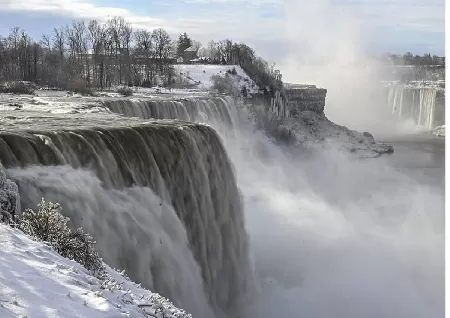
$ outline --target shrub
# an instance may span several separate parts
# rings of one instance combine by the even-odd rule
[[[102,273],[104,269],[103,262],[94,247],[95,242],[89,234],[84,233],[81,228],[71,231],[67,224],[70,219],[65,217],[60,213],[61,207],[58,203],[46,202],[43,198],[40,204],[38,204],[39,210],[35,212],[29,209],[24,212],[19,222],[18,226],[24,233],[34,237],[42,241],[48,242],[62,256],[76,261],[88,269],[96,273]]]
[[[212,89],[216,89],[219,93],[224,94],[228,94],[236,97],[240,94],[239,90],[234,83],[232,78],[229,76],[225,76],[225,77],[218,75],[214,75],[211,77],[212,85]]]
[[[128,87],[121,87],[119,88],[115,91],[123,96],[131,96],[133,95],[133,91],[132,88]]]

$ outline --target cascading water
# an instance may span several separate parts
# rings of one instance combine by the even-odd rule
[[[233,316],[252,287],[248,256],[248,248],[239,194],[228,157],[216,133],[209,126],[184,123],[163,122],[143,124],[139,121],[118,119],[102,113],[96,122],[93,115],[82,119],[63,115],[27,120],[27,131],[22,132],[15,126],[22,127],[20,122],[10,125],[14,130],[0,132],[0,160],[8,169],[8,174],[19,186],[23,208],[35,207],[40,198],[60,203],[76,227],[81,226],[95,237],[102,255],[109,265],[125,270],[131,278],[162,294],[198,317],[210,317]],[[56,123],[65,130],[53,130],[51,126]],[[107,127],[114,124],[114,119],[119,121],[119,127]],[[94,121],[96,126],[88,127]]]
[[[27,120],[28,134],[1,134],[0,145],[3,163],[9,158],[9,166],[22,166],[37,163],[48,165],[68,162],[72,167],[37,167],[26,169],[9,169],[8,174],[18,182],[24,195],[23,201],[36,203],[42,194],[67,206],[67,213],[90,232],[104,233],[102,250],[111,251],[111,261],[135,271],[134,279],[143,281],[198,317],[219,317],[222,310],[229,317],[237,317],[227,308],[240,307],[243,311],[242,317],[334,317],[403,318],[441,317],[444,311],[443,289],[443,201],[441,190],[425,186],[401,174],[381,158],[375,161],[354,161],[338,151],[324,150],[309,160],[300,160],[298,153],[289,153],[275,145],[249,122],[244,108],[239,110],[232,98],[218,97],[210,100],[177,101],[178,114],[189,114],[189,119],[208,123],[217,130],[236,171],[236,181],[242,193],[243,208],[255,263],[257,281],[262,292],[256,302],[245,303],[246,290],[252,290],[253,272],[249,270],[243,221],[236,205],[238,195],[229,163],[217,163],[218,158],[226,157],[220,143],[214,133],[194,133],[197,129],[208,132],[209,127],[183,124],[168,129],[152,124],[157,136],[143,138],[145,129],[104,128],[83,130],[52,118],[45,124],[76,131],[51,133],[39,130]],[[176,115],[162,102],[153,103],[128,100],[109,103],[108,108],[128,116],[162,118]],[[101,114],[106,125],[128,126],[119,119]],[[197,203],[210,195],[215,198],[207,211]],[[233,204],[234,217],[226,214],[222,205]],[[76,141],[63,142],[66,134]],[[81,171],[80,167],[88,168],[97,174]],[[195,138],[185,138],[185,133],[194,134]],[[104,142],[109,151],[100,151]],[[213,236],[220,228],[222,237]],[[204,111],[189,109],[193,105]],[[131,126],[141,125],[137,119]],[[95,122],[91,115],[86,121]],[[234,128],[230,134],[230,121]]]
[[[365,317],[372,318],[441,317],[444,311],[443,262],[443,216],[444,196],[440,189],[424,185],[400,173],[382,158],[372,161],[351,160],[345,155],[332,149],[320,151],[311,160],[299,160],[299,154],[287,152],[274,144],[261,132],[256,130],[241,110],[236,118],[235,134],[230,134],[215,116],[208,118],[208,122],[218,131],[236,169],[237,183],[242,192],[247,227],[251,241],[251,250],[255,260],[256,275],[261,293],[257,301],[246,306],[245,317],[337,317],[348,318]],[[232,98],[222,98],[225,110],[237,108]],[[131,103],[128,110],[132,116],[140,116]],[[396,96],[397,104],[401,96]]]
[[[148,119],[152,118],[157,119],[177,119],[196,122],[206,122],[215,124],[215,126],[233,126],[236,118],[236,108],[232,102],[230,102],[231,97],[227,97],[217,98],[198,98],[168,101],[166,100],[135,100],[131,99],[123,100],[107,100],[103,102],[105,106],[113,112],[127,116]]]
[[[393,85],[388,88],[387,99],[388,106],[392,109],[392,113],[404,120],[412,120],[416,126],[422,127],[428,130],[431,130],[436,127],[436,102],[437,88],[417,88],[398,86]]]

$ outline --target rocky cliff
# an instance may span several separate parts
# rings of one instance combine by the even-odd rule
[[[258,128],[264,130],[279,142],[299,145],[305,147],[327,146],[340,148],[362,156],[379,156],[380,154],[393,152],[393,146],[376,143],[372,135],[367,132],[358,132],[332,122],[326,117],[324,112],[327,89],[319,88],[314,85],[286,84],[283,92],[276,91],[272,97],[266,96],[255,96],[247,101],[248,107]]]

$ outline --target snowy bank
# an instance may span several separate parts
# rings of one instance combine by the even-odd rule
[[[0,239],[2,246],[0,253],[0,317],[69,317],[162,317],[171,318],[192,317],[188,313],[175,307],[166,299],[159,295],[146,290],[131,281],[124,275],[106,266],[106,273],[102,279],[98,279],[78,263],[64,258],[58,254],[49,246],[41,242],[34,241],[19,230],[0,223]]]

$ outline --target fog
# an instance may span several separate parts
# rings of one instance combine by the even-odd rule
[[[444,311],[444,190],[432,184],[423,184],[397,170],[387,158],[364,160],[355,159],[335,149],[320,150],[310,157],[291,153],[276,146],[260,132],[242,129],[236,138],[224,138],[227,150],[236,167],[237,181],[243,195],[244,208],[260,292],[254,303],[248,308],[246,317],[363,317],[372,318],[441,317]]]
[[[334,149],[321,150],[309,158],[287,152],[272,144],[262,134],[249,131],[241,131],[240,142],[225,141],[232,160],[236,167],[238,183],[243,193],[247,226],[251,241],[256,270],[261,286],[261,296],[248,310],[247,317],[374,317],[442,317],[444,313],[444,192],[439,179],[435,184],[423,183],[395,167],[389,159],[357,160]],[[286,16],[285,29],[290,45],[289,56],[279,64],[285,82],[314,84],[328,89],[325,113],[331,120],[354,129],[370,131],[377,137],[387,138],[419,131],[412,123],[394,121],[390,109],[383,108],[380,82],[383,78],[380,64],[366,52],[367,42],[362,38],[358,12],[347,10],[326,0],[314,1],[285,1]]]
[[[373,45],[367,37],[371,30],[363,29],[362,19],[366,17],[354,7],[344,3],[336,3],[330,0],[306,1],[283,1],[287,18],[285,22],[285,34],[289,49],[286,58],[276,63],[283,73],[283,80],[287,82],[315,84],[328,90],[326,109],[327,117],[340,124],[345,125],[352,129],[371,131],[375,136],[380,135],[404,133],[413,130],[412,125],[394,122],[390,110],[383,106],[386,97],[381,90],[380,81],[385,78],[380,63],[370,54],[369,45]]]

